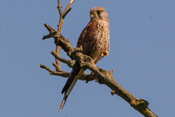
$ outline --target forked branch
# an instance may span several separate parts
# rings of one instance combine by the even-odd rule
[[[57,6],[59,13],[60,19],[59,20],[59,24],[57,25],[58,27],[57,31],[60,33],[62,33],[62,29],[64,22],[65,17],[67,14],[71,9],[72,3],[73,5],[74,0],[71,0],[64,11],[63,13],[62,10],[61,1],[59,0],[57,0],[58,4],[58,8]],[[56,71],[61,71],[61,64],[59,60],[57,58],[56,60],[56,65],[57,63]],[[56,47],[56,52],[59,56],[61,53],[61,48],[58,44]]]

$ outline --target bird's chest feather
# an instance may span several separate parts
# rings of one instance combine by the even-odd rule
[[[100,24],[99,22],[97,29],[98,27],[98,31],[96,33],[96,38],[95,36],[96,40],[96,44],[94,44],[98,47],[96,48],[100,48],[102,52],[105,50],[107,50],[108,45],[109,41],[109,24],[101,22]]]

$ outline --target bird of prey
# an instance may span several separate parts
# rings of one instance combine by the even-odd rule
[[[95,64],[103,57],[108,55],[109,50],[110,46],[110,38],[109,21],[109,17],[107,12],[105,8],[101,7],[95,7],[90,10],[90,15],[91,19],[80,35],[80,36],[77,43],[77,47],[78,47],[82,46],[83,50],[83,54],[85,54],[91,57],[93,60]],[[62,109],[66,101],[68,96],[72,90],[78,79],[80,78],[84,71],[85,70],[81,68],[78,62],[76,62],[70,75],[63,89],[62,90],[62,95],[64,92],[64,97],[61,104],[59,111]]]

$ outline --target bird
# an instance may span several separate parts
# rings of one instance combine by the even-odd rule
[[[90,10],[90,21],[87,25],[83,30],[79,37],[77,44],[78,49],[79,48],[81,47],[83,50],[83,54],[87,55],[91,57],[95,64],[102,58],[105,56],[108,56],[110,47],[110,37],[109,20],[109,16],[107,10],[103,7],[95,7]],[[81,76],[85,70],[82,68],[80,66],[78,62],[77,61],[74,65],[72,70],[64,87],[61,93],[65,95],[64,96],[61,104],[59,109],[59,113],[61,111],[69,95],[77,81]]]

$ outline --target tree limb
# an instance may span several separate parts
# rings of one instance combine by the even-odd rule
[[[64,78],[67,78],[70,74],[70,72],[64,71],[58,71],[60,72],[56,71],[55,71],[48,67],[44,65],[40,64],[40,68],[42,68],[48,71],[49,72],[51,72],[48,74],[53,75],[60,76]],[[97,76],[94,74],[88,74],[84,72],[82,76],[81,76],[79,80],[86,81],[87,84],[90,80],[91,81],[97,79]],[[53,67],[54,66],[57,64],[53,63]]]
[[[84,73],[80,80],[84,80],[89,77],[93,79],[93,80],[96,79],[100,84],[104,84],[110,88],[111,88],[112,91],[111,92],[112,95],[116,94],[123,98],[126,101],[135,109],[140,112],[140,113],[146,117],[157,117],[148,107],[149,104],[147,100],[141,99],[136,98],[136,97],[126,90],[116,82],[113,76],[113,71],[110,71],[99,68],[95,65],[92,59],[88,56],[83,54],[81,48],[76,48],[72,47],[70,41],[63,36],[57,31],[53,32],[53,28],[51,27],[47,24],[45,26],[49,32],[49,35],[53,37],[55,40],[55,44],[61,47],[67,54],[71,59],[76,61],[79,62],[79,63],[82,68],[91,70],[94,74],[86,75],[88,74]],[[55,57],[56,58],[67,64],[71,61],[64,59],[59,56],[53,51],[52,53]],[[56,73],[52,71],[52,70],[45,66],[41,65],[41,68],[43,68],[49,71],[51,74]],[[45,39],[49,38],[49,36],[44,36],[43,39]],[[62,76],[62,74],[57,73],[57,75]],[[67,75],[68,77],[68,74]]]
[[[58,8],[57,6],[59,13],[60,16],[59,23],[57,26],[58,26],[57,32],[58,30],[61,34],[62,33],[62,29],[64,22],[65,17],[67,14],[71,9],[72,3],[73,5],[74,0],[71,0],[64,11],[63,13],[62,11],[61,0],[57,0],[58,4]],[[59,60],[57,58],[56,60],[56,65],[57,63],[56,71],[61,71],[61,64]],[[61,48],[58,44],[56,47],[56,52],[59,56],[61,53]]]

